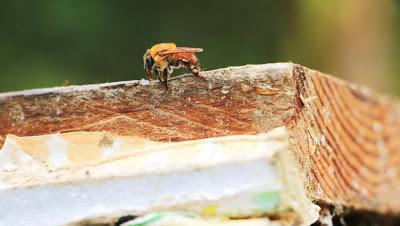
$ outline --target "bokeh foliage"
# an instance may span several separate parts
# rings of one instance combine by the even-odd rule
[[[65,0],[9,1],[0,1],[0,91],[18,90],[30,88],[60,86],[66,79],[72,84],[82,84],[124,80],[140,79],[144,78],[142,56],[147,47],[159,42],[173,42],[183,46],[202,47],[206,51],[199,56],[203,67],[209,69],[237,65],[284,61],[292,61],[327,72],[336,72],[328,65],[329,59],[315,54],[313,48],[323,48],[326,52],[335,47],[331,43],[329,28],[319,28],[313,24],[336,15],[329,11],[321,11],[321,1],[302,1],[286,0],[276,1],[270,0],[248,1],[243,0],[233,1],[212,0],[194,1],[127,1],[119,1],[93,0],[89,1]],[[395,32],[395,48],[399,49],[400,25]],[[312,35],[308,32],[316,28],[323,29],[320,37]],[[400,4],[397,4],[396,15],[399,14]]]

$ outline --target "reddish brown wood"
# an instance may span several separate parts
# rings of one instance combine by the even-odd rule
[[[381,212],[400,212],[400,104],[392,99],[375,94],[367,88],[348,83],[291,63],[236,67],[204,72],[207,80],[192,76],[182,76],[171,81],[169,92],[155,82],[150,84],[138,81],[86,86],[56,88],[52,89],[0,94],[0,143],[9,133],[21,136],[73,131],[108,131],[123,135],[135,135],[159,141],[177,141],[236,134],[252,134],[267,131],[278,126],[287,126],[291,134],[292,149],[296,154],[305,176],[305,185],[313,199],[329,204]]]

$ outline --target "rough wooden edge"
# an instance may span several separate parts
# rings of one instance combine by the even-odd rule
[[[354,85],[292,63],[280,63],[276,64],[251,65],[221,69],[205,72],[206,81],[193,76],[182,76],[170,82],[170,90],[166,91],[156,82],[137,81],[85,86],[67,87],[0,94],[0,143],[7,133],[19,135],[34,135],[58,132],[79,131],[108,131],[122,135],[137,135],[159,141],[175,141],[236,134],[253,134],[266,131],[278,126],[285,126],[291,130],[292,147],[303,169],[309,194],[314,200],[336,206],[375,211],[383,213],[398,213],[400,209],[400,178],[399,170],[400,144],[397,140],[400,134],[400,105],[392,99],[375,94],[365,87]]]
[[[400,156],[398,138],[400,134],[399,125],[400,104],[391,98],[378,95],[366,87],[345,82],[313,70],[297,66],[294,71],[294,76],[297,80],[301,110],[297,114],[298,119],[293,127],[299,153],[303,167],[309,169],[308,177],[312,188],[314,197],[324,202],[347,205],[359,209],[371,209],[386,212],[398,212],[400,203],[399,168],[398,160]]]

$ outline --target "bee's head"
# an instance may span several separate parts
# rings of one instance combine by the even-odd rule
[[[144,68],[146,72],[147,78],[149,80],[151,80],[152,76],[152,72],[154,64],[154,60],[150,54],[150,50],[147,50],[144,55],[143,57],[144,63]]]

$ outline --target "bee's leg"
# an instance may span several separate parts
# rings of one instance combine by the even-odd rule
[[[163,77],[164,81],[165,89],[168,90],[168,82],[169,72],[168,68],[165,68],[163,71]]]
[[[190,67],[191,70],[193,74],[204,79],[206,79],[206,77],[201,74],[201,69],[199,65],[195,65],[191,64]]]
[[[171,75],[173,72],[173,68],[169,66],[167,67],[168,75]]]
[[[147,71],[146,69],[146,76],[149,81],[152,80],[152,72],[151,71]]]
[[[160,82],[161,85],[163,82],[161,73],[163,73],[161,71],[157,70],[157,76]]]

